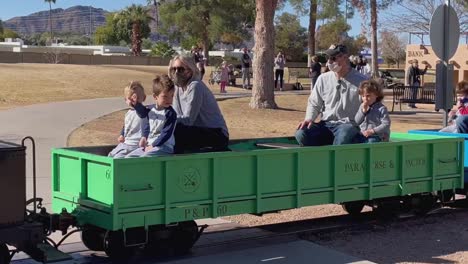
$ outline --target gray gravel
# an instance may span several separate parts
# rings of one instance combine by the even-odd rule
[[[336,232],[328,232],[320,234],[305,236],[303,238],[326,247],[363,259],[379,263],[468,263],[468,212],[451,212],[441,215],[436,215],[399,222],[395,221],[387,223],[382,223],[365,230],[351,230]],[[340,205],[327,205],[302,208],[264,215],[263,217],[248,215],[225,217],[230,220],[244,225],[253,226],[335,215],[344,214]]]

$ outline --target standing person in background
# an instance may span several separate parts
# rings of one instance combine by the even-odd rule
[[[319,57],[316,55],[315,55],[311,57],[312,61],[310,70],[311,84],[311,91],[317,81],[317,80],[321,73],[321,65],[319,61]]]
[[[277,89],[278,78],[280,81],[280,86],[279,90],[282,91],[283,89],[283,82],[284,72],[284,68],[286,61],[284,56],[281,51],[280,51],[275,59],[274,63],[275,65],[275,89]]]
[[[196,64],[197,68],[199,69],[200,75],[200,80],[203,80],[203,77],[205,73],[205,66],[204,68],[205,61],[205,57],[204,59],[201,49],[196,46],[192,46],[192,50],[191,52]]]
[[[229,68],[226,61],[224,59],[220,67],[220,93],[226,93],[226,89],[225,88],[228,82],[229,78]]]
[[[428,67],[427,63],[422,63],[426,65],[424,70],[419,69],[418,62],[417,58],[409,62],[412,64],[407,70],[406,72],[405,85],[407,86],[411,86],[411,98],[415,100],[417,97],[418,89],[421,85],[421,76],[425,74],[427,71]],[[411,108],[417,108],[415,104],[414,103],[410,103],[407,105]]]
[[[356,61],[356,67],[355,69],[359,72],[361,73],[363,65],[363,56],[361,55],[359,55]]]
[[[366,58],[363,58],[362,60],[360,72],[367,77],[370,78],[372,74],[372,70],[370,64],[368,63]]]
[[[243,52],[241,59],[242,67],[242,76],[243,86],[241,86],[245,89],[247,89],[251,88],[250,83],[250,75],[251,59],[248,53],[248,52],[247,48],[244,48],[243,50],[244,54]],[[247,87],[245,83],[245,82],[247,78]]]

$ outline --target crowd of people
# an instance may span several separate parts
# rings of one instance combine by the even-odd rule
[[[191,56],[177,55],[169,63],[168,74],[158,75],[153,79],[152,90],[153,104],[143,105],[146,98],[145,91],[141,83],[135,80],[124,88],[124,99],[130,108],[125,115],[124,125],[117,140],[118,144],[108,155],[115,158],[170,155],[180,153],[206,151],[228,151],[229,133],[226,123],[214,95],[202,80],[202,68],[198,65],[203,59],[197,60],[193,52]],[[309,97],[304,120],[299,123],[295,135],[298,143],[302,146],[314,146],[380,142],[389,140],[391,122],[387,108],[382,102],[383,98],[382,88],[378,81],[371,79],[360,71],[359,65],[363,66],[364,60],[359,64],[359,56],[355,65],[349,58],[347,47],[343,45],[333,45],[326,51],[328,72],[321,73],[321,68],[317,57],[312,57],[311,75],[313,86]],[[458,85],[459,100],[456,111],[451,114],[454,123],[442,131],[468,133],[468,82],[464,81]],[[275,58],[275,84],[282,90],[285,59],[281,52]],[[251,63],[250,55],[244,50],[243,69],[249,68]],[[414,76],[424,72],[414,70]],[[417,62],[413,62],[412,67],[417,68]],[[413,84],[417,84],[418,79],[414,77]],[[251,79],[246,76],[248,86]],[[224,61],[222,67],[227,67]]]

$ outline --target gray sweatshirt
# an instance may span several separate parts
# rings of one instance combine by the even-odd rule
[[[326,122],[335,123],[354,123],[354,118],[359,108],[361,101],[358,88],[361,82],[368,79],[354,69],[351,69],[349,73],[343,78],[339,80],[336,74],[332,71],[324,73],[319,76],[309,97],[305,120],[315,121],[319,114],[322,113],[322,120]]]
[[[185,91],[180,87],[176,86],[176,89],[172,106],[177,114],[177,120],[178,122],[188,126],[195,126],[213,128],[221,128],[224,134],[229,137],[229,135],[226,123],[214,96],[205,84],[199,80],[193,79],[189,81],[189,85]]]
[[[391,123],[388,111],[385,105],[382,104],[382,102],[377,102],[372,105],[365,114],[363,111],[361,106],[356,114],[355,119],[356,123],[360,126],[361,131],[372,129],[374,130],[376,135],[377,135],[382,139],[389,139],[390,133],[390,127]]]

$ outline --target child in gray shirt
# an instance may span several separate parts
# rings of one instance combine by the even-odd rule
[[[362,101],[362,103],[355,117],[355,121],[360,127],[361,132],[360,141],[364,143],[371,143],[385,141],[389,141],[390,133],[390,125],[391,123],[388,111],[386,107],[382,102],[383,96],[383,92],[378,83],[374,80],[367,80],[360,83],[359,91]]]

